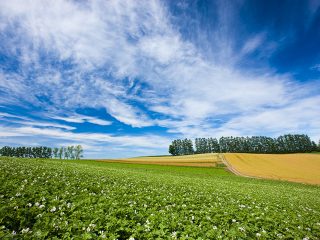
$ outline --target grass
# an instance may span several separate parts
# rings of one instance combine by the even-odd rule
[[[284,180],[320,185],[320,155],[312,154],[256,154],[234,153],[228,153],[224,154],[229,164],[238,172],[244,175],[249,176],[265,178]]]
[[[233,175],[220,168],[186,167],[134,164],[94,161],[69,161],[25,159],[8,159],[0,159],[0,239],[7,239],[132,239],[274,239],[278,238],[289,239],[320,239],[320,188],[316,186],[278,181],[245,178]]]

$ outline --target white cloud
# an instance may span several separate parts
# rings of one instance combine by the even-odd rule
[[[292,80],[292,76],[275,74],[267,65],[264,69],[249,70],[239,69],[237,65],[244,57],[262,46],[267,46],[265,33],[260,33],[245,40],[237,52],[233,47],[237,40],[233,38],[232,29],[237,19],[233,11],[236,6],[227,6],[222,2],[217,5],[219,27],[213,33],[210,44],[214,49],[210,55],[206,56],[203,50],[193,43],[186,40],[172,23],[170,14],[164,3],[157,1],[92,1],[84,2],[59,0],[55,1],[24,1],[13,0],[0,2],[0,29],[5,39],[3,49],[18,59],[22,66],[18,74],[0,72],[0,89],[8,93],[0,96],[0,104],[22,104],[23,101],[45,108],[46,102],[41,102],[41,97],[49,99],[52,106],[66,112],[71,112],[80,107],[103,108],[117,120],[133,127],[143,127],[157,125],[169,128],[169,132],[195,137],[201,134],[244,134],[253,123],[259,126],[255,130],[264,129],[273,133],[276,127],[272,128],[271,121],[279,129],[296,130],[302,120],[311,129],[317,129],[316,108],[309,108],[310,116],[303,119],[293,112],[295,108],[303,110],[304,98],[312,92],[309,87],[302,88]],[[111,122],[96,117],[75,115],[55,115],[54,119],[75,123],[89,122],[100,125],[110,125]],[[72,66],[66,67],[57,66],[41,61],[40,55],[46,55],[59,63],[63,60]],[[59,136],[82,139],[82,135],[76,135],[47,131],[54,138]],[[222,116],[227,123],[220,126],[213,123]],[[89,134],[88,138],[99,137],[105,140],[109,137]],[[152,115],[149,111],[157,112],[159,118]],[[136,138],[133,142],[139,146],[140,142]],[[5,33],[14,30],[14,36]],[[43,133],[38,129],[33,129],[38,134]],[[118,145],[123,140],[119,135]],[[286,120],[285,116],[292,116],[290,120]],[[285,121],[290,124],[278,124]],[[32,130],[25,128],[27,132]]]
[[[123,147],[127,149],[130,147],[144,148],[155,149],[167,149],[167,147],[170,142],[168,138],[158,136],[149,134],[150,135],[136,136],[129,136],[125,135],[121,136],[115,136],[111,134],[95,133],[77,133],[69,131],[63,131],[60,129],[47,128],[29,127],[0,127],[0,135],[1,139],[11,137],[41,137],[42,141],[48,141],[48,139],[54,139],[63,142],[63,141],[80,143],[86,145],[95,146],[99,146],[99,144],[104,144],[104,147],[112,148],[114,146],[119,146]]]
[[[245,43],[242,49],[242,54],[249,54],[253,52],[263,43],[265,36],[263,33],[262,34],[258,34],[247,41]]]
[[[26,126],[46,127],[58,128],[68,130],[73,130],[77,128],[70,126],[56,123],[52,122],[48,122],[44,121],[34,120],[28,117],[0,112],[0,118],[2,118],[2,123],[6,123],[11,124],[9,125],[16,124]]]
[[[311,97],[299,100],[299,101],[291,103],[284,107],[278,109],[260,110],[233,119],[227,123],[224,127],[228,129],[246,129],[246,134],[252,135],[258,132],[262,133],[262,132],[266,131],[272,133],[276,135],[293,132],[303,133],[307,133],[315,138],[320,138],[320,113],[319,109],[320,103],[320,97],[316,96],[317,97]]]
[[[90,118],[88,119],[87,120],[87,121],[93,124],[105,126],[110,125],[113,123],[110,121],[108,121],[96,118]]]
[[[312,69],[310,70],[315,70],[320,71],[320,64],[316,64],[310,68]]]
[[[0,118],[5,118],[9,117],[12,118],[16,118],[16,115],[11,114],[2,112],[0,112]]]
[[[51,117],[51,118],[64,121],[66,122],[75,123],[82,123],[86,121],[83,118],[79,117],[64,117],[58,116],[55,116]]]
[[[183,122],[173,123],[176,128],[175,128],[174,132],[184,132],[188,137],[192,138],[196,136],[201,137],[216,137],[218,138],[222,136],[242,136],[263,135],[267,134],[274,137],[288,133],[295,133],[308,134],[314,141],[318,142],[320,138],[320,111],[318,111],[320,102],[319,96],[315,96],[301,99],[288,104],[280,108],[268,109],[257,109],[253,111],[241,113],[227,120],[221,121],[223,122],[216,127],[214,123],[202,122],[197,126],[185,124]]]
[[[178,60],[183,56],[179,55],[181,54],[180,44],[181,40],[176,36],[178,35],[166,36],[159,35],[155,36],[142,38],[139,42],[138,47],[140,50],[142,55],[147,58],[150,58],[160,64],[169,64],[174,62]]]
[[[89,122],[93,124],[105,126],[110,125],[113,123],[110,121],[104,120],[102,119],[89,116],[87,116],[79,114],[72,114],[74,115],[66,116],[53,116],[49,115],[48,117],[54,119],[61,120],[66,122],[75,123],[80,123]]]
[[[39,127],[48,127],[64,129],[69,130],[73,130],[77,128],[65,125],[49,122],[45,122],[39,121],[41,122],[35,121],[29,120],[31,121],[13,121],[15,124],[19,124],[23,125]],[[12,121],[10,122],[12,123]]]

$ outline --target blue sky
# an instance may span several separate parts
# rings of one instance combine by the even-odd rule
[[[18,1],[0,1],[0,146],[38,145],[57,146],[80,144],[84,146],[86,157],[99,158],[167,154],[168,144],[175,138],[266,135],[273,136],[288,133],[306,133],[317,142],[320,137],[320,1],[280,1],[276,0],[254,1],[168,1],[78,1],[46,0]]]

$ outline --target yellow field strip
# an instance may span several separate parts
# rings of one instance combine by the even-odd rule
[[[224,154],[225,158],[225,165],[227,165],[230,171],[241,176],[261,178],[274,179],[313,184],[320,184],[320,155],[312,154],[256,154],[234,153]]]
[[[221,161],[218,155],[219,154],[215,154],[209,153],[211,154],[199,154],[195,155],[177,156],[172,156],[150,157],[146,157],[130,158],[124,159],[108,160],[104,160],[102,161],[110,162],[125,163],[146,164],[166,165],[175,166],[186,166],[207,167],[214,167]]]

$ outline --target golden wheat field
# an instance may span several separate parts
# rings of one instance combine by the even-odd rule
[[[234,153],[228,153],[224,155],[229,166],[233,170],[240,175],[262,178],[274,179],[313,184],[320,184],[320,154],[256,154]]]
[[[103,161],[114,162],[142,164],[150,164],[163,165],[180,166],[184,166],[207,167],[215,167],[220,161],[221,163],[220,157],[218,154],[210,153],[208,154],[187,155],[183,156],[173,156],[145,157],[129,158],[123,159],[109,160],[105,160]]]

